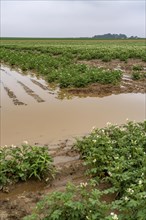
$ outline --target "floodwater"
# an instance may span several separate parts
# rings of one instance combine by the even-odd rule
[[[37,143],[40,144],[48,144],[56,142],[60,140],[68,139],[84,135],[90,132],[93,126],[100,127],[105,127],[107,122],[116,123],[118,124],[125,123],[127,118],[130,120],[141,121],[145,120],[146,102],[146,94],[127,94],[113,95],[101,98],[98,97],[94,98],[89,97],[85,98],[81,98],[77,97],[69,100],[59,100],[57,97],[57,91],[53,92],[43,79],[39,79],[33,75],[24,75],[5,66],[1,65],[0,78],[1,93],[0,114],[1,125],[0,136],[0,145],[9,145],[14,144],[18,145],[26,140],[31,144]]]

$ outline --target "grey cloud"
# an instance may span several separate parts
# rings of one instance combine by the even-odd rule
[[[101,34],[109,32],[116,33],[124,33],[128,35],[138,35],[144,38],[145,30],[145,2],[143,1],[85,1],[12,1],[1,1],[1,36],[44,37],[84,37],[82,36],[90,37],[96,34]]]

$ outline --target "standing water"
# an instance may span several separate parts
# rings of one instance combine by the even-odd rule
[[[145,119],[146,101],[146,94],[127,94],[113,95],[101,98],[98,97],[94,98],[74,98],[70,100],[61,100],[57,99],[57,93],[51,91],[49,87],[43,79],[37,79],[36,77],[29,75],[24,75],[5,66],[1,66],[1,75],[0,79],[1,91],[0,118],[1,122],[1,128],[0,145],[21,144],[25,139],[31,144],[37,143],[44,144],[52,143],[57,141],[82,135],[89,133],[93,126],[102,127],[106,126],[107,121],[108,122],[120,124],[125,123],[126,119],[138,121],[142,121]]]

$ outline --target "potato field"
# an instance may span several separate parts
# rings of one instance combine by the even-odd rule
[[[0,52],[1,67],[0,72],[1,100],[0,104],[1,118],[0,163],[0,220],[6,220],[109,220],[146,220],[146,214],[146,83],[146,48],[145,39],[107,40],[88,39],[84,38],[73,39],[1,38]]]

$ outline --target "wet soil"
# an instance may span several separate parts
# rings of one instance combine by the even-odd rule
[[[15,185],[11,186],[4,192],[0,192],[0,220],[10,220],[21,219],[31,213],[37,202],[47,194],[57,190],[58,191],[64,191],[66,186],[70,182],[76,184],[76,185],[81,183],[87,181],[87,177],[84,175],[85,171],[85,167],[83,166],[82,161],[76,151],[72,149],[72,145],[70,141],[66,140],[67,141],[54,145],[50,151],[50,153],[54,158],[54,164],[57,170],[56,178],[50,183],[43,181],[41,182],[37,180],[31,180],[23,183],[19,183]]]
[[[113,85],[107,84],[109,85],[102,85],[97,83],[87,86],[89,87],[83,88],[75,88],[65,90],[72,95],[77,96],[77,95],[81,97],[89,97],[87,96],[94,97],[103,97],[108,96],[113,94],[118,95],[116,94],[135,93],[143,93],[143,95],[146,91],[146,79],[145,79],[142,81],[135,81],[126,76],[124,76],[120,84],[118,85]]]
[[[76,184],[87,181],[87,177],[84,174],[86,170],[78,153],[72,147],[74,141],[74,137],[81,136],[88,134],[93,126],[102,127],[106,126],[107,121],[120,124],[125,122],[126,118],[132,120],[141,121],[145,119],[146,106],[145,81],[133,81],[131,78],[131,67],[128,65],[134,65],[128,63],[127,68],[123,61],[123,67],[120,61],[120,68],[124,71],[124,76],[120,85],[115,86],[94,84],[82,89],[68,89],[67,93],[76,97],[70,100],[61,100],[57,99],[57,91],[52,92],[50,87],[41,79],[35,77],[27,76],[21,74],[4,66],[1,70],[1,84],[3,85],[1,89],[2,96],[1,97],[1,145],[20,144],[26,139],[30,144],[45,145],[49,146],[49,151],[54,159],[54,164],[57,170],[56,178],[50,183],[46,181],[40,182],[36,180],[31,180],[8,187],[3,190],[6,192],[0,192],[0,220],[14,220],[21,219],[25,216],[31,213],[37,202],[46,194],[57,190],[61,191],[65,190],[66,184],[69,182]],[[104,63],[108,68],[112,67],[117,68],[119,60],[112,63]],[[94,65],[98,66],[102,64],[97,61],[84,61],[89,65]],[[113,195],[102,199],[109,201],[115,199]],[[59,96],[66,98],[66,90]],[[19,102],[27,105],[16,105],[15,100]],[[88,98],[79,98],[83,96],[88,96]],[[63,139],[67,141],[57,142]],[[101,189],[106,186],[100,185]]]
[[[14,219],[20,220],[27,215],[31,214],[37,203],[45,196],[50,193],[58,191],[64,191],[68,183],[71,183],[75,185],[79,185],[81,183],[86,182],[90,179],[85,174],[86,168],[83,163],[78,152],[74,150],[72,140],[66,140],[51,147],[53,148],[49,150],[54,159],[54,165],[57,171],[55,179],[51,182],[34,180],[34,179],[29,180],[26,182],[20,182],[12,186],[7,187],[5,192],[0,191],[0,220],[16,220]],[[114,194],[104,195],[101,199],[102,201],[111,202],[115,199],[116,195]],[[111,184],[102,183],[97,187],[101,190],[109,188]]]
[[[133,80],[132,78],[133,66],[137,65],[142,67],[142,69],[140,72],[141,74],[146,75],[146,62],[136,59],[130,59],[126,62],[117,60],[113,60],[109,62],[104,62],[100,60],[80,61],[78,61],[78,63],[85,64],[89,66],[100,68],[103,68],[113,70],[118,70],[122,71],[123,75],[121,82],[117,85],[109,85],[111,84],[106,85],[102,85],[98,83],[95,83],[90,85],[85,88],[70,88],[63,91],[69,93],[72,95],[84,97],[90,96],[91,97],[103,97],[108,96],[113,94],[132,93],[146,93],[146,77],[140,80]]]
[[[31,79],[32,82],[37,85],[44,90],[48,90],[48,87],[40,83],[40,82],[33,79]]]
[[[104,62],[101,60],[97,60],[93,59],[95,60],[91,60],[87,61],[86,60],[80,61],[78,61],[78,63],[82,63],[87,65],[96,67],[100,68],[104,68],[112,70],[114,69],[116,70],[120,70],[124,73],[127,74],[131,74],[133,70],[133,66],[140,66],[144,68],[140,71],[145,72],[146,70],[146,62],[145,62],[140,59],[129,59],[125,62],[126,61],[121,61],[117,59],[109,61],[110,62]]]

